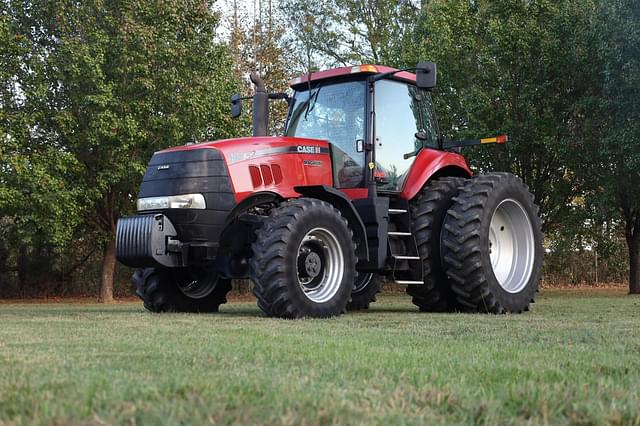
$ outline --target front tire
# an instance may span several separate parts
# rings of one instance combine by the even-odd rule
[[[538,209],[528,189],[518,177],[508,173],[492,173],[477,176],[467,182],[454,202],[445,219],[443,234],[443,258],[448,276],[459,303],[470,311],[493,313],[519,313],[528,309],[536,293],[541,272],[542,258],[542,235]]]
[[[136,288],[136,293],[143,302],[145,308],[152,312],[178,312],[201,313],[218,312],[220,305],[227,302],[226,295],[231,289],[231,281],[227,279],[220,279],[212,268],[197,268],[179,268],[173,269],[151,268],[137,269],[133,275],[132,280]]]
[[[326,202],[309,198],[301,198],[283,202],[279,207],[273,209],[256,236],[251,263],[254,282],[254,293],[258,300],[258,305],[268,316],[286,318],[313,317],[329,317],[339,315],[345,312],[354,281],[356,257],[352,233],[339,211]]]
[[[347,311],[363,310],[368,309],[371,303],[376,302],[376,295],[381,291],[382,283],[382,279],[379,275],[372,273],[357,273],[354,282],[351,294],[351,299],[347,305]]]

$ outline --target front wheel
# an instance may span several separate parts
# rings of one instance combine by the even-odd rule
[[[347,306],[347,310],[351,311],[368,309],[371,303],[376,302],[376,295],[381,291],[382,283],[382,279],[379,275],[372,273],[356,273],[356,275],[351,294],[351,299]]]
[[[527,310],[536,293],[541,272],[542,258],[542,241],[541,224],[533,197],[520,179],[510,173],[490,173],[469,179],[456,198],[445,219],[442,240],[443,261],[453,290],[460,305],[471,311],[494,313],[519,312]]]
[[[287,318],[310,317],[329,317],[344,313],[353,285],[356,259],[352,233],[340,212],[326,202],[308,198],[288,200],[270,212],[256,236],[251,263],[254,283],[254,293],[258,300],[258,306],[269,316]]]
[[[133,275],[132,280],[136,288],[136,293],[143,302],[146,309],[152,312],[218,312],[220,305],[226,303],[226,295],[231,289],[231,283],[229,279],[223,279],[219,277],[214,269],[210,267],[194,267],[185,268],[166,269],[158,268],[149,268],[137,269]]]

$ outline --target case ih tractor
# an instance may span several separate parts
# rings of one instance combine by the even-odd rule
[[[120,219],[117,228],[117,257],[123,264],[138,268],[132,277],[145,307],[150,311],[214,312],[225,302],[233,278],[251,278],[259,306],[269,317],[333,317],[350,310],[367,308],[380,290],[382,279],[407,286],[407,292],[422,312],[471,311],[494,313],[527,311],[537,289],[542,261],[542,237],[537,207],[528,189],[518,177],[507,173],[491,173],[473,176],[458,147],[491,142],[505,143],[506,137],[460,141],[446,141],[440,134],[430,92],[436,82],[436,64],[421,61],[416,68],[402,70],[370,65],[341,68],[304,75],[292,82],[293,97],[278,93],[268,94],[260,77],[253,73],[253,137],[217,141],[171,148],[153,154],[139,191],[137,215]],[[288,99],[289,109],[284,136],[267,136],[268,99]],[[243,100],[237,95],[232,98],[232,115],[240,115]]]

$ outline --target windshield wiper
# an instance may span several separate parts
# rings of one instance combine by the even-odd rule
[[[318,86],[315,92],[315,93],[309,95],[309,99],[307,101],[305,113],[304,117],[305,121],[307,120],[309,112],[313,111],[314,108],[318,98],[322,86]]]

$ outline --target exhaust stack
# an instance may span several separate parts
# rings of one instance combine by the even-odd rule
[[[253,102],[253,137],[263,136],[267,136],[268,132],[269,111],[268,104],[268,94],[263,79],[256,72],[252,72],[250,78],[255,87],[255,92]]]

